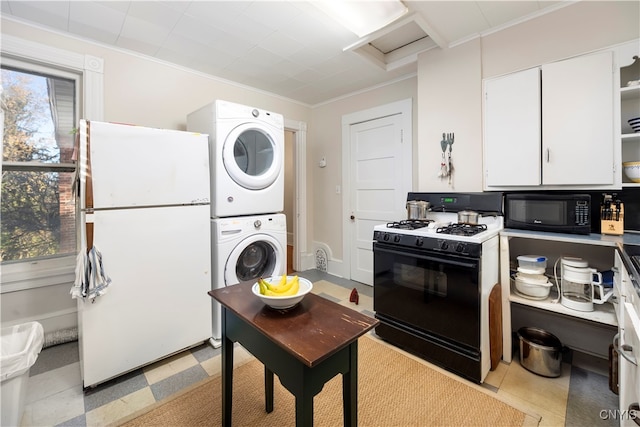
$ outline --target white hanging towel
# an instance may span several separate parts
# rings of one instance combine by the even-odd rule
[[[111,278],[105,273],[102,261],[102,253],[94,246],[88,251],[84,248],[78,255],[76,261],[75,280],[74,285],[70,292],[73,298],[86,300],[89,299],[93,302],[98,296],[104,295],[107,291],[111,283]]]

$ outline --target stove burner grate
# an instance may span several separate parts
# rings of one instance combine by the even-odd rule
[[[433,221],[425,219],[426,220],[403,220],[389,223],[385,226],[388,228],[411,230],[427,227]]]
[[[437,228],[436,232],[438,233],[445,234],[463,236],[472,236],[487,230],[487,225],[483,224],[472,224],[458,223],[454,223],[444,227]]]

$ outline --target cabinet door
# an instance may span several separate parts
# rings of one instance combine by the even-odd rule
[[[577,185],[614,184],[613,158],[614,152],[613,115],[613,63],[611,51],[583,56],[542,66],[542,181],[544,185]]]
[[[535,68],[485,81],[485,120],[484,153],[485,186],[513,186],[540,185],[541,173],[540,86],[540,68]]]

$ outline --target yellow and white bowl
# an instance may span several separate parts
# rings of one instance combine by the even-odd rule
[[[625,174],[631,181],[636,183],[640,183],[640,161],[634,161],[630,162],[623,162],[623,170]]]
[[[285,309],[293,307],[301,301],[313,288],[312,282],[305,278],[299,277],[299,289],[297,294],[292,296],[269,296],[260,294],[259,284],[256,282],[252,287],[253,294],[260,298],[265,304],[274,309]],[[265,279],[268,283],[275,284],[279,283],[281,276],[273,276]],[[294,276],[287,276],[287,281],[291,280]]]

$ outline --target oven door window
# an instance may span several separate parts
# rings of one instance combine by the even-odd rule
[[[376,242],[374,252],[374,310],[379,314],[436,338],[477,349],[480,345],[480,313],[479,260],[431,252],[427,253],[408,249],[399,249]]]

